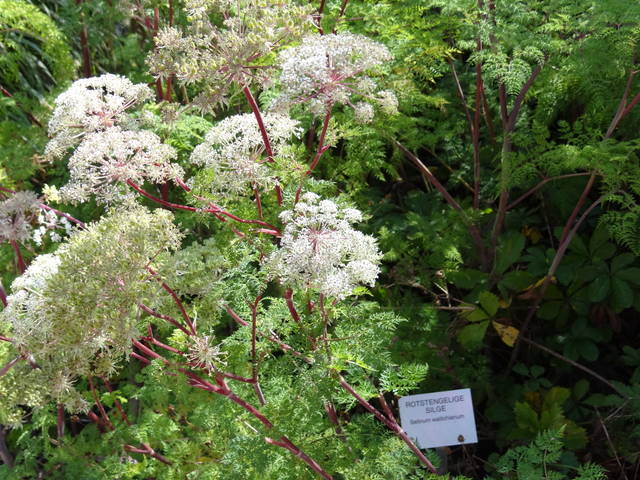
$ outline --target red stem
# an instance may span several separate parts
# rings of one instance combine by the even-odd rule
[[[92,380],[91,376],[88,377],[88,382],[94,398],[95,403],[102,417],[105,424],[109,429],[114,430],[114,427],[109,418],[100,400]]]
[[[313,364],[314,360],[293,349],[291,346],[285,343],[280,340],[274,335],[269,335],[262,332],[257,332],[257,334],[266,339],[278,345],[283,351],[288,352],[300,358],[309,364]],[[230,306],[225,304],[224,307],[227,312],[236,322],[242,326],[249,326],[249,322],[246,321],[239,316]]]
[[[284,293],[284,298],[286,302],[289,311],[293,320],[299,325],[301,325],[301,320],[293,301],[293,293],[292,289],[286,289]]]
[[[163,281],[157,272],[150,267],[146,267],[147,271],[152,274],[161,285],[163,289],[169,293],[175,302],[189,329],[193,335],[196,335],[196,330],[189,316],[186,311],[182,302],[176,292]]]
[[[244,86],[242,90],[253,112],[257,122],[262,138],[269,162],[273,162],[273,152],[266,128],[264,124],[262,115],[258,106],[250,90],[247,86]]]
[[[124,411],[120,402],[118,399],[114,397],[114,402],[124,422],[129,426],[131,425],[130,421],[129,421],[128,417]],[[105,386],[108,390],[109,392],[113,394],[113,390],[111,385],[109,381],[105,378],[103,377],[102,379]]]
[[[251,315],[251,327],[252,331],[251,346],[252,370],[252,378],[255,392],[261,405],[267,404],[259,383],[258,367],[256,343],[257,331],[257,308],[261,298],[259,294],[252,305],[250,303]]]
[[[20,248],[16,241],[12,239],[8,241],[11,245],[14,251],[16,261],[18,270],[20,274],[24,273],[26,269],[26,265],[24,261],[24,259],[21,253]]]
[[[591,175],[591,172],[583,172],[579,173],[568,174],[545,178],[536,185],[522,195],[517,199],[509,204],[505,209],[510,210],[516,206],[531,195],[540,189],[549,182],[561,179],[574,177]]]
[[[146,443],[142,443],[142,448],[137,448],[131,445],[125,445],[124,448],[126,451],[148,455],[167,465],[172,465],[172,462],[165,457],[158,453]]]
[[[11,368],[19,362],[22,358],[23,357],[19,356],[9,361],[4,367],[0,369],[0,377],[4,376]]]
[[[162,314],[150,308],[143,304],[138,304],[139,307],[148,314],[160,319],[164,320],[168,322],[185,333],[186,335],[191,336],[191,332],[188,331],[185,327],[181,325],[172,317],[168,315]]]
[[[63,437],[65,432],[65,427],[64,408],[62,404],[58,404],[57,407],[57,438],[59,442]]]
[[[350,386],[342,376],[339,375],[340,385],[350,394],[367,410],[375,416],[378,420],[384,424],[398,436],[412,451],[417,457],[432,473],[437,474],[437,470],[421,451],[407,435],[396,421],[385,416],[362,397]]]

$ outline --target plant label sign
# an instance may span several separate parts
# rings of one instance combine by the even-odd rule
[[[399,405],[401,424],[408,436],[415,440],[419,448],[431,448],[472,443],[478,443],[471,393],[469,388],[407,396],[399,398]]]

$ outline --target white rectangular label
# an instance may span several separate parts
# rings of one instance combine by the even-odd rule
[[[414,439],[420,448],[430,448],[471,443],[477,443],[477,435],[471,393],[471,389],[463,389],[405,396],[399,399],[400,418],[402,427],[410,438]]]

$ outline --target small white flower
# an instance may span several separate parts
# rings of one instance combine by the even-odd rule
[[[147,180],[153,183],[163,183],[182,176],[183,172],[179,166],[170,162],[176,155],[175,150],[168,145],[162,143],[158,136],[148,131],[127,131],[115,126],[105,130],[89,134],[83,141],[69,160],[70,180],[60,191],[61,196],[67,201],[74,203],[87,201],[94,194],[98,203],[109,204],[136,197],[136,193],[130,187],[121,184],[129,180],[139,183]]]
[[[316,290],[327,296],[343,299],[352,294],[355,287],[361,284],[373,286],[379,272],[378,266],[381,256],[374,238],[353,229],[351,224],[362,219],[359,211],[351,208],[341,209],[331,200],[320,200],[319,195],[309,192],[304,194],[293,210],[283,212],[280,217],[285,223],[285,227],[279,248],[266,259],[265,266],[271,279],[277,279],[285,286]]]
[[[77,144],[86,133],[99,131],[131,121],[125,112],[134,105],[144,102],[152,98],[153,92],[144,84],[134,84],[124,77],[110,74],[78,80],[72,84],[70,88],[59,96],[55,102],[56,106],[48,126],[48,132],[51,139],[45,150],[45,154],[54,158],[62,156],[67,149]]]
[[[296,103],[305,102],[314,114],[323,114],[330,105],[337,103],[352,105],[351,98],[356,94],[364,100],[354,106],[358,120],[364,123],[371,121],[373,117],[373,108],[370,104],[383,100],[375,98],[376,84],[366,73],[391,60],[392,56],[385,46],[360,35],[348,33],[339,34],[315,35],[305,37],[300,45],[286,50],[279,57],[282,70],[281,78],[282,94],[271,107],[275,109],[282,109]]]
[[[39,209],[39,201],[37,197],[33,192],[27,191],[21,191],[14,194],[6,200],[0,202],[0,240],[5,241],[18,241],[20,242],[28,240],[32,234],[32,223],[36,220]]]
[[[212,345],[213,337],[207,336],[191,336],[190,341],[189,350],[187,356],[188,361],[196,367],[208,370],[216,370],[221,365],[226,365],[224,358],[228,353],[221,351],[220,344]]]
[[[215,175],[210,186],[213,193],[238,195],[245,193],[253,186],[268,187],[275,184],[276,180],[265,163],[259,159],[264,149],[263,139],[253,114],[232,115],[221,121],[208,132],[203,143],[197,146],[192,153],[190,159],[194,164],[212,169]],[[263,119],[274,155],[278,155],[291,138],[299,136],[302,131],[297,121],[281,114],[264,114]]]

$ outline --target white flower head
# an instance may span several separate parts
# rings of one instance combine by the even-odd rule
[[[152,91],[144,84],[134,84],[124,77],[111,74],[106,74],[101,76],[78,80],[72,84],[70,88],[59,96],[55,102],[56,106],[48,126],[48,132],[51,139],[46,148],[45,154],[54,158],[62,156],[67,149],[77,144],[85,134],[102,130],[125,123],[130,120],[125,111],[137,104],[143,103],[152,97]]]
[[[376,83],[367,73],[392,59],[392,55],[385,46],[360,35],[348,33],[314,35],[305,37],[300,45],[286,50],[279,57],[282,70],[280,79],[283,91],[281,96],[275,101],[273,108],[286,107],[294,103],[307,102],[312,112],[316,114],[323,114],[330,105],[337,103],[352,105],[351,99],[353,95],[358,95],[370,103],[378,103],[375,94],[377,87]],[[360,121],[370,121],[373,117],[373,108],[360,105],[355,109]]]
[[[44,254],[36,257],[31,263],[23,274],[15,279],[11,286],[12,294],[7,297],[7,305],[2,314],[12,322],[12,334],[15,340],[15,345],[19,348],[25,344],[31,342],[34,337],[43,343],[52,334],[50,323],[46,320],[48,307],[42,293],[46,287],[50,278],[57,273],[60,263],[60,257],[54,254]]]
[[[227,365],[224,359],[227,353],[221,350],[220,344],[213,345],[213,337],[207,336],[193,336],[189,338],[191,339],[187,356],[188,361],[198,368],[202,368],[210,371],[217,370],[219,366]]]
[[[260,158],[264,151],[264,142],[254,114],[232,115],[221,121],[208,132],[203,143],[197,146],[192,153],[191,160],[194,164],[212,169],[216,173],[210,188],[213,192],[223,194],[242,194],[253,186],[267,187],[274,184],[275,180],[266,164]],[[269,113],[262,116],[274,155],[278,155],[292,137],[298,137],[302,131],[298,122],[285,115]]]
[[[32,223],[35,219],[39,210],[40,210],[38,197],[33,192],[27,191],[21,191],[14,194],[6,200],[0,202],[0,240],[5,241],[14,241],[23,242],[30,238],[32,230]]]
[[[286,286],[307,289],[314,289],[327,296],[343,299],[352,294],[355,287],[362,284],[373,286],[379,273],[378,266],[381,256],[374,238],[353,229],[351,224],[362,219],[359,210],[348,208],[342,209],[333,201],[320,199],[318,195],[310,192],[303,195],[292,211],[285,211],[280,216],[285,225],[280,247],[266,259],[265,266],[271,279],[277,279]]]
[[[116,203],[136,196],[135,192],[123,183],[130,180],[138,184],[146,180],[155,183],[163,183],[182,176],[183,172],[180,166],[170,162],[176,155],[175,150],[168,145],[162,143],[159,137],[152,132],[123,130],[118,127],[112,127],[105,130],[92,133],[86,137],[69,160],[70,181],[59,190],[63,199],[75,203],[87,201],[94,194],[99,203],[108,204]]]

